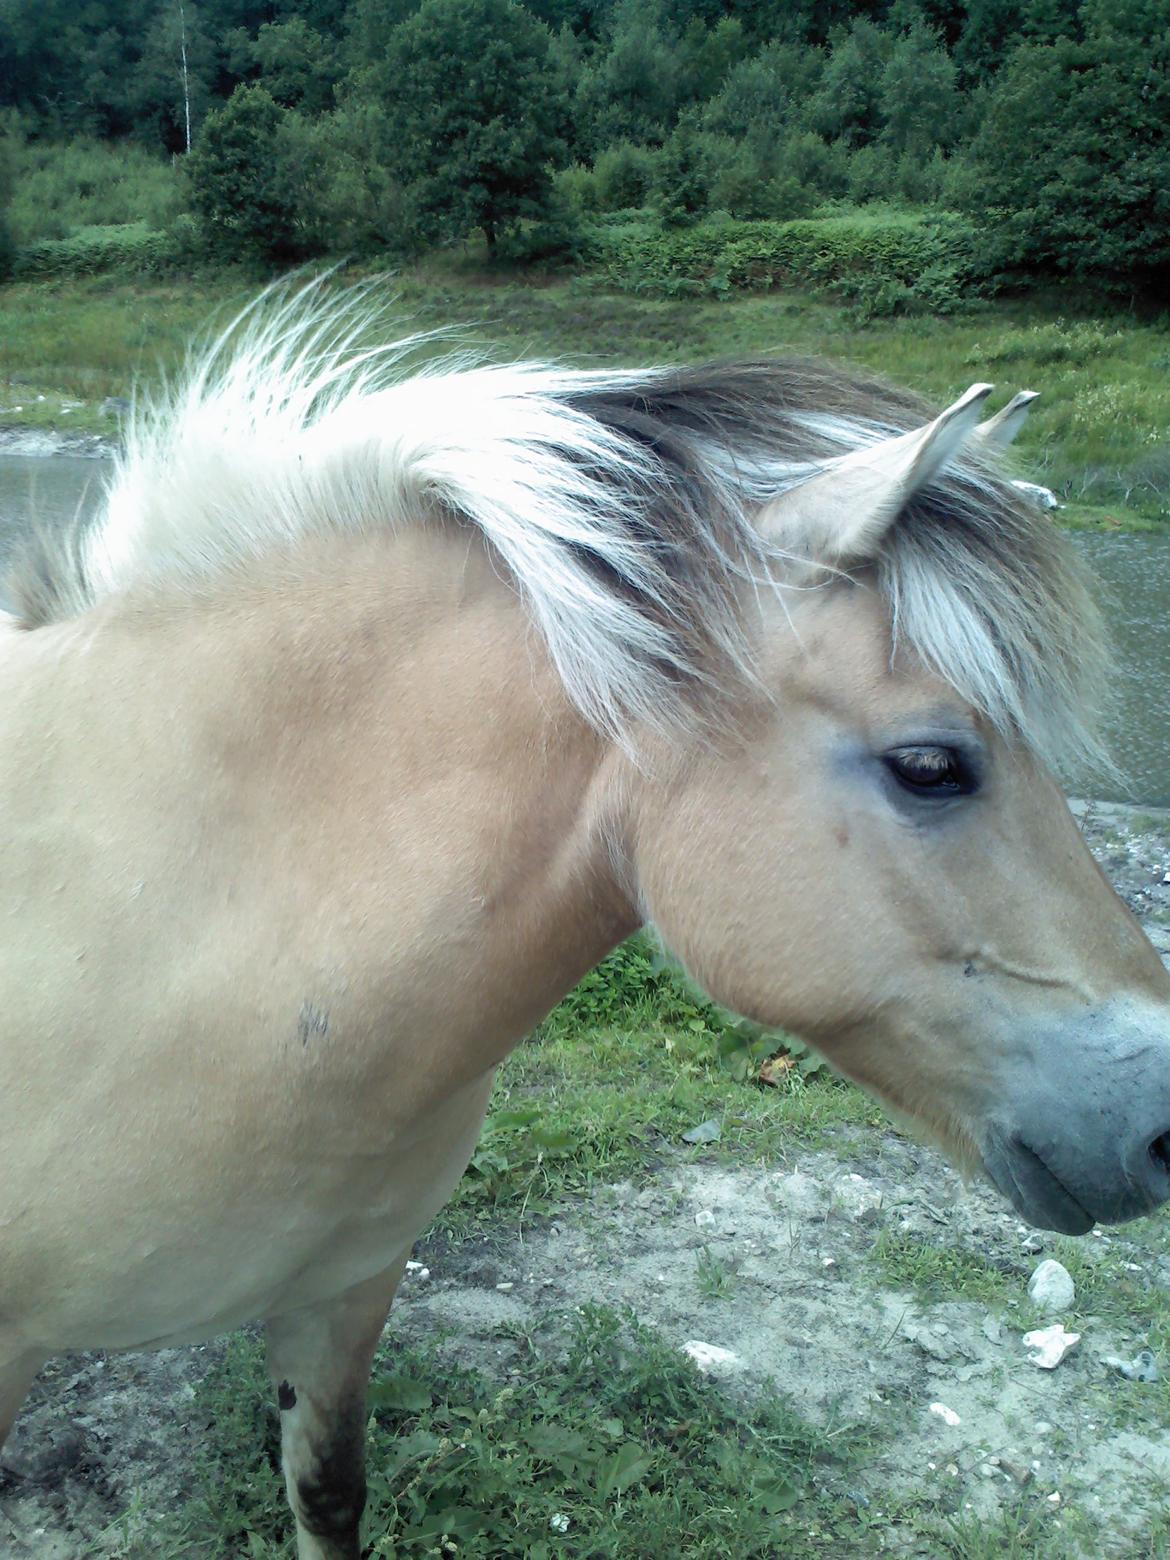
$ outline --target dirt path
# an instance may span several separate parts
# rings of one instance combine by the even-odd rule
[[[832,1151],[808,1152],[771,1166],[666,1161],[648,1183],[607,1187],[534,1227],[508,1227],[459,1246],[423,1245],[416,1254],[429,1272],[408,1277],[392,1323],[394,1335],[413,1341],[436,1337],[471,1363],[507,1375],[520,1337],[555,1326],[557,1314],[589,1300],[630,1307],[671,1342],[714,1344],[729,1356],[713,1368],[736,1393],[786,1393],[808,1418],[833,1427],[862,1423],[872,1430],[875,1451],[848,1491],[878,1524],[916,1502],[938,1502],[989,1522],[1026,1487],[1048,1504],[1053,1535],[1068,1530],[1068,1554],[1132,1555],[1170,1488],[1170,1433],[1161,1415],[1164,1389],[1125,1379],[1105,1361],[1157,1345],[1170,1307],[1170,1247],[1160,1218],[1067,1244],[1027,1229],[989,1189],[966,1189],[936,1155],[891,1132],[843,1130]],[[199,1429],[189,1412],[196,1382],[217,1352],[210,1346],[149,1356],[81,1357],[56,1363],[42,1375],[5,1458],[0,1484],[0,1556],[68,1560],[123,1553],[110,1524],[131,1504],[143,1521],[182,1498]],[[1084,824],[1095,852],[1165,953],[1170,956],[1170,815],[1094,806]],[[1029,1364],[1021,1338],[1034,1319],[1025,1288],[1037,1261],[1055,1249],[1076,1269],[1080,1298],[1062,1318],[1083,1335],[1079,1347],[1052,1373]],[[903,1540],[900,1553],[932,1553]]]

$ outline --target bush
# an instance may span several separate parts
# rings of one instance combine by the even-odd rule
[[[507,229],[498,241],[496,253],[498,258],[512,264],[523,265],[561,266],[581,262],[589,246],[586,231],[578,215],[567,203],[554,202],[553,208],[544,217]]]
[[[598,210],[613,211],[640,208],[649,201],[657,183],[662,154],[650,148],[627,142],[619,142],[601,152],[595,160],[593,172]]]
[[[62,239],[81,229],[135,225],[157,231],[165,230],[180,213],[184,191],[174,165],[129,142],[104,142],[82,137],[65,143],[29,142],[17,133],[5,137],[12,177],[11,224],[16,245],[27,245],[42,239]]]
[[[591,214],[599,210],[599,198],[597,182],[594,171],[580,163],[575,163],[555,173],[553,183],[555,197],[579,214]]]
[[[190,258],[193,238],[191,223],[179,221],[168,231],[155,231],[140,223],[83,228],[65,239],[46,239],[17,248],[12,261],[12,274],[18,277],[83,276],[114,270],[130,273],[159,274],[172,270]]]
[[[290,258],[298,252],[295,240],[296,215],[292,195],[277,156],[277,136],[288,113],[260,86],[238,86],[225,105],[207,116],[188,164],[193,200],[211,246],[230,257]]]
[[[858,214],[811,221],[705,224],[684,232],[653,236],[598,230],[597,241],[607,278],[622,289],[669,296],[766,289],[786,282],[821,287],[854,304],[864,315],[916,311],[952,312],[982,280],[975,261],[975,234],[959,217],[884,213],[879,216]]]

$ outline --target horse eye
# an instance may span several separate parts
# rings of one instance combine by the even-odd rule
[[[931,746],[913,746],[892,750],[884,755],[884,761],[893,776],[904,789],[918,796],[945,798],[971,794],[978,788],[975,778],[959,753],[947,747]]]

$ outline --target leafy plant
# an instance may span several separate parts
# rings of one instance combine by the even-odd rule
[[[744,1410],[704,1379],[684,1355],[628,1314],[588,1305],[558,1324],[545,1350],[531,1355],[506,1385],[475,1368],[449,1362],[441,1349],[407,1350],[390,1343],[379,1357],[369,1395],[367,1553],[396,1560],[447,1551],[474,1560],[659,1554],[666,1534],[674,1534],[682,1555],[730,1553],[747,1560],[784,1551],[788,1513],[803,1499],[830,1444],[778,1399]],[[199,1486],[151,1535],[152,1555],[197,1552],[208,1557],[287,1555],[291,1527],[276,1470],[268,1383],[257,1339],[239,1334],[198,1390],[192,1413],[203,1432]],[[837,1434],[834,1455],[849,1455]]]

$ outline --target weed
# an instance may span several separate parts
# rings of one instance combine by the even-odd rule
[[[698,1287],[701,1295],[708,1299],[722,1299],[730,1295],[735,1283],[735,1269],[721,1256],[706,1245],[698,1250],[696,1257]]]
[[[733,1554],[741,1558],[802,1553],[787,1513],[798,1505],[828,1518],[839,1512],[817,1492],[818,1471],[829,1458],[849,1460],[848,1435],[833,1438],[804,1424],[780,1401],[742,1410],[633,1317],[590,1305],[568,1319],[544,1353],[533,1352],[506,1384],[429,1352],[385,1348],[377,1361],[370,1397],[367,1540],[374,1557],[431,1555],[445,1540],[466,1560],[500,1557],[640,1556],[661,1553],[665,1541],[679,1555]],[[221,1365],[199,1387],[194,1418],[208,1426],[198,1489],[152,1538],[152,1557],[288,1554],[290,1529],[264,1409],[269,1389],[255,1338],[234,1338]]]
[[[1003,1274],[979,1253],[959,1240],[936,1243],[910,1231],[882,1229],[869,1253],[869,1264],[886,1286],[913,1290],[924,1300],[935,1301],[960,1298],[988,1305],[1003,1304],[1009,1296],[1009,1285]]]

